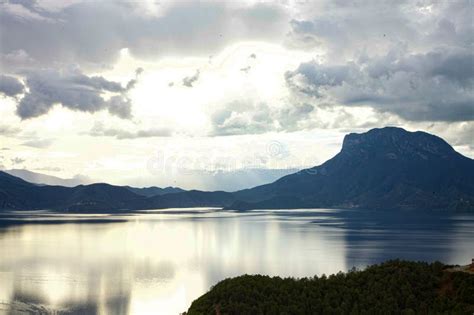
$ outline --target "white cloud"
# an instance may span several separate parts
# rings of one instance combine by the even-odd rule
[[[94,125],[92,129],[90,130],[89,135],[96,137],[114,137],[120,140],[127,139],[147,138],[154,137],[168,137],[172,136],[171,130],[164,128],[160,128],[142,129],[130,131],[124,129],[114,128],[107,128],[102,124],[99,123]]]
[[[13,136],[19,133],[20,131],[20,129],[18,128],[4,125],[0,125],[0,136]]]
[[[253,103],[251,99],[246,101],[237,101],[231,102],[217,109],[212,115],[211,120],[213,129],[211,135],[216,136],[221,136],[245,134],[258,134],[273,131],[293,131],[298,130],[299,123],[302,121],[310,121],[312,112],[314,107],[308,104],[294,105],[272,106],[265,103]]]
[[[31,139],[33,140],[29,140],[22,143],[23,146],[27,146],[40,149],[47,148],[51,146],[53,144],[54,140],[52,139]]]

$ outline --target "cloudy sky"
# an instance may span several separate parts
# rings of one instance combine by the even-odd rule
[[[342,0],[324,1],[184,1],[0,0],[0,169],[18,168],[66,178],[75,177],[131,185],[178,185],[186,188],[217,189],[219,181],[229,190],[265,182],[295,169],[319,164],[339,151],[344,133],[391,125],[438,134],[466,156],[474,157],[474,107],[473,2],[447,0],[425,1]]]

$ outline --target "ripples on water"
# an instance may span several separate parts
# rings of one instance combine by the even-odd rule
[[[393,258],[430,261],[437,260],[451,264],[467,264],[474,255],[474,214],[421,213],[323,209],[234,212],[212,209],[170,209],[115,215],[69,215],[47,212],[21,212],[0,214],[0,314],[15,314],[23,312],[81,314],[177,314],[186,310],[192,301],[221,279],[246,273],[299,277],[333,273]]]

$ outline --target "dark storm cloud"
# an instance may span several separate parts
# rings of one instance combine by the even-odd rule
[[[33,1],[21,1],[21,5],[27,14],[19,14],[16,9],[20,4],[6,3],[0,4],[0,26],[2,41],[0,48],[0,55],[6,55],[21,50],[32,60],[42,66],[64,66],[62,64],[79,63],[83,68],[109,66],[114,64],[122,48],[128,48],[132,55],[141,58],[154,58],[165,55],[208,54],[240,39],[249,40],[270,40],[280,38],[288,28],[286,15],[280,6],[269,4],[244,5],[233,2],[174,2],[163,6],[163,11],[156,15],[150,14],[140,2],[133,1],[108,1],[100,2],[84,1],[66,5],[58,10],[50,11],[43,9]]]
[[[95,112],[106,109],[112,114],[124,119],[131,118],[131,102],[126,95],[126,92],[135,85],[134,80],[130,81],[125,88],[118,82],[110,81],[100,76],[87,76],[77,69],[68,69],[66,70],[40,70],[27,72],[25,81],[28,91],[20,101],[17,108],[17,115],[23,119],[27,119],[37,117],[46,114],[54,105],[59,104],[71,110],[94,113]],[[109,99],[104,98],[105,94],[113,94]]]
[[[406,1],[392,2],[364,0],[356,3],[344,2],[328,2],[321,6],[325,10],[309,13],[307,18],[291,21],[292,31],[287,35],[291,44],[305,48],[319,48],[326,52],[323,59],[301,63],[297,69],[286,73],[287,85],[294,91],[295,95],[320,106],[369,106],[380,112],[393,113],[409,121],[474,121],[474,66],[472,12],[472,1],[432,1],[412,2]]]
[[[22,83],[17,79],[13,77],[4,75],[0,75],[0,93],[1,93],[7,96],[13,97],[24,92],[24,87]]]
[[[474,71],[472,67],[473,54],[468,51],[437,51],[425,54],[405,55],[390,54],[380,58],[365,59],[340,65],[321,64],[313,61],[301,64],[296,70],[286,73],[287,84],[295,91],[314,98],[314,102],[337,105],[356,106],[370,106],[379,111],[394,113],[407,120],[418,121],[461,121],[474,120],[474,93],[472,87],[474,80]]]

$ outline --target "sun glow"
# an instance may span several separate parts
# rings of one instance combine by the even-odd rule
[[[147,126],[157,126],[171,128],[178,134],[195,135],[204,135],[208,132],[209,120],[209,112],[215,107],[233,100],[244,100],[251,99],[274,104],[282,102],[288,93],[284,88],[284,73],[296,67],[301,61],[310,59],[312,55],[299,51],[288,50],[280,46],[258,42],[241,42],[228,47],[215,56],[211,56],[199,58],[165,58],[158,61],[145,63],[135,60],[126,49],[122,51],[121,58],[114,70],[108,73],[108,77],[115,77],[127,81],[127,74],[133,73],[136,68],[140,67],[144,69],[134,90],[129,93],[135,105],[133,113],[135,121]],[[183,81],[195,77],[190,84],[186,85]]]

